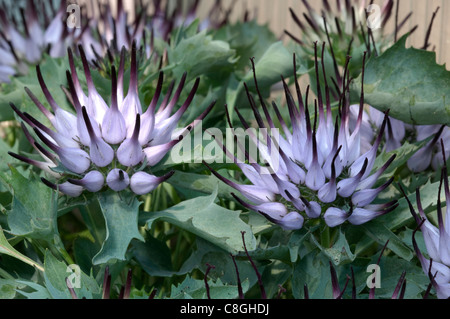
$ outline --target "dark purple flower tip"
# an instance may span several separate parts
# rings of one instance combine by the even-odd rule
[[[133,192],[138,195],[144,195],[149,193],[158,187],[162,183],[169,179],[174,175],[175,171],[172,171],[162,177],[158,177],[141,171],[136,173],[131,177],[130,182],[130,187]]]
[[[368,205],[373,202],[378,195],[387,188],[391,185],[394,180],[394,177],[391,177],[386,183],[379,187],[375,189],[366,189],[358,191],[352,196],[352,203],[357,207],[363,207]]]
[[[339,195],[344,198],[347,198],[353,195],[358,186],[358,185],[365,174],[369,162],[370,161],[366,158],[362,167],[358,174],[352,177],[350,177],[340,181],[337,185],[337,190]]]
[[[83,118],[87,128],[89,134],[90,140],[90,158],[95,165],[99,167],[105,167],[109,165],[113,161],[114,157],[114,151],[110,145],[106,143],[103,139],[96,134],[91,123],[90,119],[88,115],[85,107],[83,105],[82,110]]]
[[[122,170],[120,169],[114,169],[109,172],[109,173],[106,179],[107,184],[112,190],[117,191],[121,191],[125,189],[129,186],[130,182],[130,179],[128,174]]]
[[[103,188],[105,181],[103,174],[98,171],[91,171],[85,175],[81,180],[69,179],[67,180],[71,183],[75,185],[81,186],[87,190],[91,192],[97,192],[101,190]]]
[[[71,197],[76,197],[80,196],[83,191],[83,187],[76,185],[73,184],[69,182],[66,182],[62,184],[57,185],[51,182],[44,178],[41,178],[41,181],[48,187],[61,192],[62,193]]]

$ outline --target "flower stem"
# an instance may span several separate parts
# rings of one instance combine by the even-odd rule
[[[323,227],[320,234],[320,239],[322,247],[327,248],[331,247],[330,246],[330,230],[328,226],[324,223],[323,222]]]

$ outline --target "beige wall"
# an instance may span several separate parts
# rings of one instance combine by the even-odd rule
[[[431,46],[429,50],[435,48],[438,64],[446,63],[450,65],[450,0],[400,0],[399,19],[401,20],[410,12],[414,12],[408,24],[402,31],[410,30],[413,26],[418,25],[419,27],[411,37],[408,44],[417,47],[422,47],[431,18],[436,8],[441,7],[434,22],[433,30],[430,39]],[[302,0],[221,0],[226,8],[234,3],[233,10],[233,19],[241,17],[246,7],[251,11],[257,10],[257,18],[260,23],[268,23],[270,27],[277,35],[282,36],[285,29],[295,34],[300,34],[300,30],[295,24],[289,13],[289,8],[291,8],[300,16],[306,10]],[[208,8],[214,3],[214,0],[202,0],[199,13],[202,17],[208,12]],[[312,8],[317,9],[322,8],[322,0],[308,0]],[[126,7],[131,8],[133,5],[133,0],[124,0]],[[392,16],[390,26],[392,31],[394,27],[394,19]],[[384,0],[375,0],[375,4],[382,4]],[[333,7],[337,0],[328,0]],[[358,0],[363,4],[365,0]],[[368,3],[371,1],[367,0],[364,3]],[[191,0],[181,0],[184,1],[193,1]],[[114,3],[116,0],[110,0]],[[448,65],[446,69],[450,69]],[[341,0],[342,3],[346,1]]]

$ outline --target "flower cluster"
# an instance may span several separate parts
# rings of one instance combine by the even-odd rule
[[[70,4],[65,1],[58,1],[55,9],[53,1],[33,0],[27,0],[25,8],[20,8],[15,4],[8,7],[4,5],[0,9],[0,83],[9,82],[11,76],[27,74],[30,65],[35,65],[39,64],[47,52],[51,58],[60,58],[65,56],[68,48],[72,48],[78,54],[78,44],[83,46],[88,62],[100,68],[104,67],[107,63],[114,64],[114,57],[119,56],[123,47],[128,53],[131,49],[132,43],[136,42],[138,49],[142,51],[148,60],[155,53],[154,46],[155,37],[167,43],[172,31],[178,27],[187,25],[193,21],[195,17],[200,4],[199,0],[192,3],[185,10],[181,10],[184,2],[180,1],[176,3],[175,10],[169,11],[169,5],[158,0],[144,3],[139,1],[134,7],[135,19],[129,22],[130,13],[125,9],[123,0],[116,0],[116,11],[112,10],[110,1],[105,3],[98,1],[98,8],[94,8],[94,2],[78,5],[78,10],[70,12]],[[211,8],[207,19],[200,22],[199,29],[216,29],[227,23],[232,7],[226,9],[220,0],[217,0]],[[98,15],[88,16],[88,5],[92,11],[98,10]],[[37,10],[42,13],[42,17],[37,15]],[[20,15],[20,19],[15,18]]]
[[[119,56],[123,47],[128,52],[131,48],[133,43],[136,42],[138,49],[142,49],[145,53],[147,60],[153,51],[153,44],[151,30],[147,25],[150,18],[147,12],[148,10],[147,5],[143,7],[135,6],[136,17],[133,21],[129,22],[130,12],[126,11],[123,0],[118,0],[116,3],[117,9],[113,12],[110,2],[102,3],[98,3],[99,14],[90,18],[78,43],[83,46],[88,61],[100,64],[104,57],[108,57],[111,61],[114,55]]]
[[[162,182],[168,179],[173,173],[160,177],[149,174],[144,169],[155,165],[181,140],[185,133],[192,129],[197,120],[201,120],[207,115],[213,106],[214,102],[188,127],[181,129],[179,139],[171,140],[172,135],[177,129],[177,124],[191,103],[199,85],[199,79],[197,79],[186,100],[177,111],[173,112],[186,82],[186,73],[182,78],[173,96],[172,92],[176,82],[172,82],[161,104],[157,107],[162,94],[163,74],[160,74],[156,90],[150,105],[144,110],[140,101],[138,91],[138,68],[136,58],[136,44],[132,45],[131,73],[128,92],[125,96],[123,87],[124,63],[120,63],[117,75],[113,66],[111,84],[111,106],[107,104],[95,87],[87,60],[82,47],[79,48],[81,54],[88,91],[86,95],[81,86],[74,63],[73,54],[69,48],[69,60],[72,72],[67,71],[67,78],[69,85],[70,98],[76,113],[68,112],[57,105],[43,79],[38,65],[37,72],[39,82],[53,113],[46,109],[30,90],[26,89],[27,93],[42,113],[47,117],[55,130],[50,129],[27,113],[22,113],[12,104],[13,109],[25,123],[29,125],[47,148],[34,139],[22,122],[22,126],[29,141],[45,160],[41,162],[26,158],[18,154],[10,153],[14,157],[44,170],[48,173],[63,180],[58,186],[43,178],[47,185],[73,197],[79,196],[85,189],[91,192],[98,192],[107,184],[113,191],[120,191],[130,187],[133,192],[139,195],[149,193]]]
[[[379,12],[375,12],[373,16],[379,13],[380,17],[378,28],[373,25],[377,22],[370,17],[371,12],[366,11],[370,8],[368,3],[364,1],[348,1],[336,3],[337,8],[333,9],[327,1],[323,1],[322,15],[315,11],[306,0],[302,1],[307,9],[303,22],[291,8],[291,17],[302,31],[303,39],[299,38],[289,31],[284,31],[288,36],[307,50],[311,43],[318,40],[328,42],[328,49],[333,62],[335,83],[342,86],[343,78],[342,69],[345,69],[346,55],[357,56],[361,54],[353,54],[352,50],[360,51],[362,46],[370,54],[374,51],[380,53],[397,41],[400,33],[411,17],[412,13],[407,14],[401,21],[399,17],[399,1],[395,4],[393,0],[384,0]],[[408,166],[412,172],[421,172],[431,167],[436,170],[442,167],[439,138],[448,136],[450,131],[447,127],[435,126],[415,126],[407,124],[392,117],[388,117],[385,138],[385,151],[389,152],[400,148],[404,141],[419,142],[434,137],[428,144],[414,155],[408,162]],[[377,137],[384,119],[384,114],[368,105],[364,110],[361,127],[362,143],[361,149],[363,154],[369,149]],[[422,49],[427,49],[430,45],[429,41],[434,21],[439,10],[439,6],[434,12],[426,33]],[[351,129],[355,127],[359,112],[359,105],[351,105],[350,110]],[[351,76],[358,77],[361,71],[358,64],[350,67]],[[386,26],[393,17],[395,18],[393,34],[388,33]],[[335,90],[331,88],[330,93],[338,99]],[[415,26],[407,33],[411,34],[418,28]],[[450,156],[450,145],[446,145],[448,151]],[[444,138],[447,144],[448,138]]]
[[[251,136],[266,164],[260,165],[247,156],[249,164],[240,162],[230,152],[225,149],[227,155],[232,156],[246,177],[251,181],[252,185],[241,185],[223,177],[210,168],[217,177],[241,193],[251,204],[234,196],[242,205],[265,216],[270,220],[286,229],[301,229],[304,222],[303,212],[309,218],[318,218],[323,214],[327,226],[334,227],[347,221],[355,225],[360,225],[395,209],[397,205],[395,201],[383,204],[373,204],[376,197],[392,183],[392,178],[380,186],[376,185],[380,176],[385,172],[396,156],[391,157],[383,166],[373,172],[375,161],[387,122],[387,114],[383,121],[382,128],[376,140],[368,151],[361,155],[361,128],[363,112],[363,90],[359,115],[355,130],[350,130],[348,93],[348,83],[343,87],[338,114],[333,120],[329,91],[326,84],[326,101],[323,100],[319,84],[317,93],[318,98],[315,102],[314,121],[311,120],[308,102],[309,86],[304,100],[295,73],[295,84],[298,100],[297,106],[285,79],[283,82],[292,131],[288,129],[287,122],[282,118],[275,102],[271,103],[281,125],[284,136],[276,139],[268,134],[263,138]],[[259,127],[268,131],[277,129],[259,90],[255,75],[255,83],[268,126],[264,122],[252,96],[248,93],[249,100]],[[248,128],[248,124],[238,110],[236,111],[243,125]],[[319,74],[316,43],[316,74]],[[274,157],[271,151],[274,147],[278,150]],[[264,173],[269,168],[270,174]],[[294,71],[296,66],[294,56]]]
[[[446,202],[449,203],[450,199],[450,190],[448,178],[448,173],[446,165],[446,159],[443,142],[441,139],[441,144],[444,161],[443,167],[441,171],[441,176],[437,204],[437,208],[438,228],[428,219],[422,206],[420,192],[417,188],[416,195],[417,208],[419,212],[418,215],[412,204],[402,189],[409,206],[411,213],[418,225],[418,229],[413,233],[413,243],[414,249],[423,269],[424,273],[428,275],[437,293],[438,298],[442,299],[446,299],[450,298],[450,205],[446,204],[446,212],[442,213],[442,207],[441,196],[442,186],[444,186],[444,190]],[[428,260],[420,250],[415,238],[415,233],[419,228],[422,232],[429,259]]]
[[[39,0],[27,0],[27,4],[25,8],[20,10],[20,20],[13,18],[17,10],[11,10],[5,7],[0,8],[0,82],[9,82],[12,75],[23,75],[28,73],[28,64],[36,64],[40,62],[45,51],[52,57],[63,57],[66,53],[67,47],[71,45],[77,36],[78,29],[67,29],[64,21],[66,14],[63,0],[58,8],[53,7],[52,2]],[[38,17],[36,12],[38,7],[44,16]]]
[[[412,13],[407,14],[402,20],[399,20],[399,1],[397,1],[397,5],[394,12],[394,0],[384,0],[380,7],[379,12],[370,12],[375,9],[366,1],[349,0],[344,3],[336,1],[336,8],[332,8],[328,1],[323,1],[323,5],[320,13],[315,11],[311,6],[307,0],[303,0],[306,10],[303,22],[292,8],[290,10],[291,16],[302,32],[303,38],[296,37],[293,33],[286,30],[285,33],[296,42],[302,45],[312,43],[316,41],[329,41],[332,37],[335,45],[331,50],[341,47],[350,49],[363,44],[369,52],[375,45],[382,48],[386,47],[393,41],[397,41],[399,32],[403,29],[411,17]],[[395,17],[394,28],[393,33],[389,34],[386,26],[393,17]],[[413,33],[417,28],[416,26],[408,32]],[[373,17],[369,16],[374,13]]]
[[[444,141],[446,156],[450,156],[450,128],[446,126],[436,125],[411,125],[396,119],[389,117],[387,123],[384,152],[389,152],[397,150],[407,141],[412,143],[424,141],[431,138],[431,140],[408,160],[407,165],[410,170],[415,173],[422,172],[426,170],[430,167],[437,172],[443,165],[442,151],[440,139]],[[361,129],[363,136],[362,142],[364,150],[369,148],[372,141],[376,139],[380,127],[383,120],[383,113],[372,107],[366,107],[364,110]],[[351,114],[350,119],[352,123],[351,127],[354,127],[358,116],[359,109],[359,105],[351,105],[350,110]]]

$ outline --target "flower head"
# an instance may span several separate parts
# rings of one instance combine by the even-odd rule
[[[444,141],[446,156],[450,156],[450,127],[443,125],[411,125],[388,116],[386,128],[384,151],[389,152],[399,149],[406,141],[410,143],[417,143],[429,139],[428,143],[421,148],[408,160],[407,165],[410,170],[414,173],[422,172],[430,168],[436,171],[442,168],[443,164],[442,151],[440,140]],[[361,150],[364,152],[368,150],[371,144],[376,138],[383,122],[384,114],[373,107],[367,106],[364,110],[361,126],[362,141]],[[351,129],[355,128],[359,112],[359,105],[351,105],[350,112]]]
[[[418,215],[412,204],[402,189],[409,206],[411,213],[419,226],[413,234],[413,243],[414,249],[423,269],[424,273],[428,275],[437,293],[438,298],[445,299],[450,298],[450,205],[448,205],[445,212],[442,211],[441,193],[443,186],[447,204],[450,200],[450,191],[447,168],[445,164],[446,159],[443,141],[441,140],[444,161],[444,165],[441,171],[441,176],[437,204],[437,209],[438,225],[436,226],[428,219],[422,206],[419,189],[416,190],[416,200],[419,213]],[[421,230],[424,240],[429,259],[426,258],[419,248],[415,239],[415,232],[420,229]]]
[[[146,194],[173,175],[173,172],[159,178],[144,171],[149,167],[157,164],[183,136],[176,140],[170,140],[172,132],[177,129],[178,122],[191,103],[199,85],[199,79],[197,79],[187,99],[177,111],[172,114],[185,84],[186,74],[181,80],[177,90],[173,97],[170,89],[163,102],[157,108],[162,92],[164,77],[161,71],[156,90],[150,105],[145,111],[140,101],[138,91],[138,68],[136,58],[136,46],[132,45],[131,73],[128,93],[123,97],[123,87],[117,84],[123,82],[123,69],[119,68],[118,73],[112,67],[111,90],[111,101],[110,106],[97,91],[82,46],[80,50],[87,84],[87,94],[82,90],[74,64],[72,52],[69,48],[69,60],[72,72],[67,71],[67,78],[69,85],[70,98],[76,113],[69,112],[58,106],[44,80],[38,65],[37,72],[42,90],[53,112],[47,110],[29,89],[25,90],[39,109],[47,118],[54,128],[47,127],[26,112],[22,113],[16,106],[11,105],[13,109],[26,124],[31,127],[40,141],[36,140],[22,122],[22,126],[26,136],[35,149],[44,158],[43,162],[28,159],[18,154],[9,153],[14,157],[44,170],[52,176],[59,178],[59,186],[43,178],[45,184],[70,196],[77,197],[85,190],[92,192],[100,191],[106,185],[117,192],[129,187],[137,195]],[[188,133],[196,122],[204,118],[213,107],[214,102],[192,124],[181,130]]]
[[[327,84],[325,95],[327,101],[323,101],[318,82],[318,98],[315,102],[313,121],[308,103],[309,86],[304,100],[296,77],[295,82],[298,104],[296,104],[285,80],[283,79],[285,95],[289,112],[289,122],[283,119],[276,103],[272,103],[273,109],[282,128],[283,136],[267,133],[262,137],[250,136],[253,143],[258,146],[260,156],[266,164],[259,165],[247,152],[245,161],[249,164],[240,161],[225,148],[226,154],[231,157],[250,181],[251,185],[240,185],[221,176],[211,169],[213,174],[241,193],[245,200],[235,197],[244,206],[265,216],[271,221],[287,229],[298,229],[302,227],[305,218],[316,219],[323,215],[328,226],[335,227],[347,221],[355,225],[360,225],[391,211],[396,207],[396,201],[383,204],[373,204],[377,196],[391,184],[392,178],[377,186],[378,179],[394,160],[394,156],[380,168],[374,170],[375,160],[386,125],[387,114],[383,122],[383,127],[376,140],[368,151],[361,155],[361,127],[363,103],[361,97],[360,114],[355,130],[350,131],[349,122],[348,83],[343,87],[338,116],[333,118]],[[266,121],[264,122],[253,98],[248,92],[250,103],[260,129],[270,132],[278,131],[259,90],[255,75],[255,83]],[[248,129],[249,125],[237,109],[236,112],[243,125]],[[316,73],[319,73],[316,45]],[[287,123],[292,124],[292,130],[288,129]],[[296,69],[294,56],[294,71]]]
[[[66,14],[63,0],[56,9],[51,2],[39,0],[27,0],[25,8],[16,9],[15,4],[8,8],[4,7],[0,8],[0,82],[10,82],[10,76],[27,74],[29,64],[34,65],[40,62],[44,53],[48,53],[52,57],[62,57],[66,54],[67,47],[72,45],[75,40],[75,33],[77,29],[70,29],[66,27],[65,20]],[[37,10],[42,13],[42,17],[38,17]],[[19,13],[20,19],[14,17],[16,13]]]

